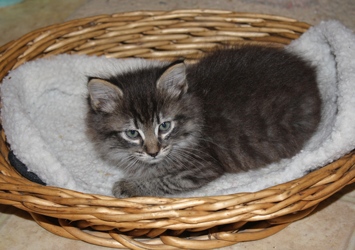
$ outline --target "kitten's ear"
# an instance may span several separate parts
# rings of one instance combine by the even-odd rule
[[[93,109],[97,111],[101,111],[107,113],[111,113],[117,108],[117,104],[119,103],[123,96],[123,92],[118,87],[107,81],[100,79],[94,78],[89,80],[88,84],[88,88],[90,100],[91,105]]]
[[[167,93],[174,97],[177,97],[187,92],[188,86],[186,79],[186,65],[183,63],[177,63],[179,64],[175,64],[167,69],[162,75],[157,82],[157,89],[162,90]]]

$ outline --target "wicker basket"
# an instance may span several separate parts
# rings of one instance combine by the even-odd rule
[[[82,193],[54,187],[46,187],[30,182],[19,175],[8,162],[7,156],[9,150],[4,133],[2,130],[0,165],[0,203],[11,205],[29,212],[38,224],[54,234],[103,246],[122,248],[145,249],[206,249],[222,247],[245,241],[257,240],[273,234],[281,230],[291,223],[310,214],[319,203],[345,186],[355,181],[355,153],[347,155],[333,163],[307,175],[302,178],[254,193],[240,193],[224,196],[174,199],[170,198],[146,197],[119,199],[111,197]],[[176,57],[183,57],[193,59],[215,46],[232,43],[236,44],[255,43],[268,45],[284,45],[297,38],[308,29],[309,25],[293,19],[270,15],[211,10],[182,10],[167,12],[155,11],[122,13],[85,18],[39,29],[5,45],[0,48],[0,80],[11,70],[30,60],[62,53],[98,55],[105,55],[109,57],[137,57],[159,59],[170,59]]]

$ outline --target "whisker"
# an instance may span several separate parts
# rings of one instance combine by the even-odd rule
[[[204,168],[205,167],[203,163],[205,160],[205,159],[196,155],[192,156],[190,151],[186,151],[181,149],[177,150],[176,149],[176,153],[170,156],[172,157],[181,163],[182,167],[186,169],[186,165],[188,164],[181,159],[187,159],[188,162],[194,162],[194,164],[197,168],[197,164],[200,167]],[[202,160],[200,161],[196,161],[196,158]],[[179,157],[176,157],[177,156]]]

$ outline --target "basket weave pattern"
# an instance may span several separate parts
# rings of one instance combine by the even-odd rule
[[[0,144],[0,203],[14,206],[29,212],[38,224],[53,233],[67,238],[76,239],[103,246],[121,248],[144,249],[179,249],[183,248],[202,249],[216,248],[230,245],[240,242],[264,238],[281,230],[291,223],[310,214],[319,203],[347,185],[355,181],[355,154],[351,153],[332,163],[299,179],[253,193],[241,193],[223,196],[192,198],[172,198],[144,197],[120,199],[112,197],[81,193],[54,187],[46,187],[30,182],[19,175],[8,162],[7,157],[9,150],[3,129]],[[167,60],[174,58],[195,59],[213,47],[228,44],[259,44],[267,46],[282,46],[297,38],[308,29],[310,25],[288,18],[269,15],[210,10],[182,10],[167,12],[156,11],[150,12],[132,12],[98,16],[80,19],[36,30],[18,39],[0,47],[0,81],[11,70],[30,60],[62,53],[100,55],[117,58],[132,57]]]

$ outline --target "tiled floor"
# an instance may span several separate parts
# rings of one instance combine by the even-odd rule
[[[281,15],[295,18],[313,24],[326,19],[338,19],[355,31],[355,0],[340,0],[336,1],[328,0],[238,0],[173,0],[169,1],[147,0],[122,0],[118,1],[110,0],[103,1],[99,0],[64,0],[60,1],[40,0],[25,0],[21,3],[10,7],[0,8],[0,46],[5,43],[22,35],[34,29],[67,20],[98,14],[130,11],[137,10],[164,10],[188,8],[213,8]],[[299,249],[306,250],[343,250],[355,250],[355,184],[347,187],[337,194],[321,204],[314,214],[291,225],[277,234],[262,240],[234,245],[224,249],[254,249],[267,250],[272,249],[295,250]],[[52,234],[43,229],[35,223],[27,213],[11,207],[0,205],[0,250],[15,249],[56,249],[60,250],[81,249],[107,249],[87,244],[83,242],[66,239]]]

